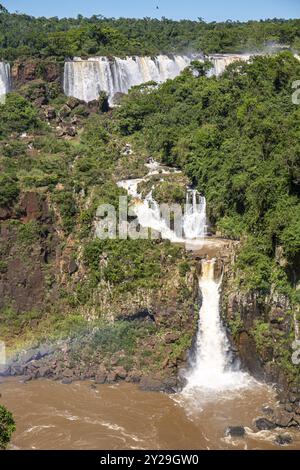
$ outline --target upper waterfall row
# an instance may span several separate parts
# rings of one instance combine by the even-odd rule
[[[190,65],[193,60],[203,60],[203,56],[197,55],[190,56],[184,55],[176,55],[172,56],[160,55],[156,57],[128,57],[124,59],[119,58],[97,57],[84,60],[76,58],[72,61],[65,62],[64,75],[64,91],[67,96],[72,96],[86,102],[92,101],[98,98],[101,91],[108,93],[110,103],[113,104],[115,95],[119,93],[126,94],[134,86],[153,81],[157,83],[162,83],[169,79],[173,79],[179,75],[184,69]],[[224,72],[227,66],[232,63],[239,60],[249,61],[249,55],[215,55],[208,58],[213,64],[212,74],[219,75]]]

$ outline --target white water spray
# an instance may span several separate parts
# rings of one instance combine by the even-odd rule
[[[244,388],[250,385],[253,380],[249,375],[238,370],[234,370],[230,361],[230,345],[220,318],[220,288],[221,280],[217,281],[215,278],[215,260],[205,261],[202,262],[202,275],[199,281],[199,285],[202,295],[202,305],[200,310],[198,330],[195,355],[195,359],[190,372],[187,377],[188,382],[186,387],[184,393],[188,394],[197,390],[221,392],[225,390],[231,390]]]

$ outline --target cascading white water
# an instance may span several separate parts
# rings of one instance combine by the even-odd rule
[[[201,239],[205,237],[206,233],[206,199],[199,194],[196,190],[188,190],[186,197],[186,204],[185,213],[184,217],[183,224],[184,233],[186,238],[191,240],[200,238]]]
[[[0,62],[0,103],[2,102],[5,96],[10,90],[11,86],[10,77],[10,65],[6,63],[2,62]]]
[[[212,61],[213,67],[211,71],[210,70],[209,76],[210,76],[214,75],[219,76],[224,73],[224,72],[229,65],[233,63],[238,61],[242,61],[246,62],[250,60],[251,56],[246,54],[242,54],[238,55],[229,54],[225,55],[220,54],[218,55],[213,55],[208,57],[208,60]]]
[[[202,275],[199,281],[199,285],[202,295],[202,305],[200,311],[195,355],[195,359],[191,369],[187,376],[187,385],[183,392],[187,394],[200,389],[210,391],[221,392],[228,389],[231,390],[243,388],[249,386],[252,380],[249,375],[238,370],[234,370],[231,364],[229,355],[230,347],[225,331],[220,318],[220,287],[221,281],[215,280],[215,260],[204,260],[202,263]]]
[[[179,75],[184,69],[190,65],[192,60],[203,60],[203,56],[199,54],[189,55],[176,55],[172,56],[160,55],[156,57],[140,57],[136,56],[123,59],[115,57],[111,59],[107,57],[96,57],[85,60],[76,57],[73,61],[66,61],[64,71],[64,91],[67,96],[72,96],[86,102],[92,101],[98,98],[101,91],[108,93],[110,103],[113,104],[113,98],[118,93],[126,94],[134,86],[153,81],[157,83],[165,82],[168,79],[173,79]],[[206,57],[214,63],[214,69],[209,73],[219,76],[230,63],[239,60],[249,60],[250,56],[242,55],[217,55]]]
[[[195,190],[187,190],[186,203],[183,216],[180,220],[181,224],[177,227],[179,233],[171,228],[168,220],[163,217],[161,209],[159,205],[153,196],[153,191],[152,189],[144,199],[138,192],[138,186],[142,181],[146,181],[147,177],[142,179],[119,181],[118,186],[126,189],[129,195],[136,199],[133,208],[134,212],[137,217],[139,224],[144,228],[148,228],[160,233],[163,239],[176,243],[187,243],[189,248],[196,248],[203,240],[206,234],[206,200]],[[169,172],[160,168],[158,162],[153,162],[148,165],[150,171],[148,177],[154,174],[169,174]]]
[[[101,91],[106,91],[112,104],[113,98],[117,93],[128,93],[128,90],[134,86],[151,81],[158,83],[162,83],[168,79],[172,79],[179,75],[190,63],[191,59],[186,56],[176,56],[170,57],[161,55],[154,58],[148,57],[127,57],[126,59],[116,58],[110,59],[106,57],[97,57],[86,60],[82,60],[78,58],[65,63],[64,76],[64,91],[67,96],[72,96],[87,102],[93,101],[98,98]]]

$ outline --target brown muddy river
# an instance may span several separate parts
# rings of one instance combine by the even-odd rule
[[[89,382],[80,382],[67,385],[45,380],[34,381],[24,384],[15,379],[10,379],[0,384],[1,401],[14,413],[17,427],[10,448],[15,449],[95,449],[99,450],[156,449],[164,450],[241,449],[284,449],[274,444],[274,440],[281,430],[254,432],[253,419],[262,415],[262,405],[276,406],[272,390],[259,384],[251,389],[207,397],[199,395],[192,400],[181,395],[169,396],[161,393],[143,392],[133,385],[121,384],[112,386],[104,385],[93,388]],[[240,440],[223,437],[226,426],[244,425],[247,429],[246,437]],[[300,433],[291,433],[295,441],[285,449],[300,449]]]

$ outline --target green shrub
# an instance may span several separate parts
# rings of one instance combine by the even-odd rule
[[[19,193],[19,189],[18,185],[17,180],[16,178],[5,174],[0,175],[0,207],[4,207],[11,206],[18,199]]]
[[[35,129],[39,126],[40,122],[38,118],[37,110],[23,97],[15,93],[9,93],[6,98],[5,104],[0,105],[0,139],[9,134],[13,132],[22,132],[31,130]]]
[[[12,415],[4,406],[0,405],[0,449],[4,450],[5,449],[6,449],[10,441],[12,435],[15,430],[16,429],[14,420]]]

